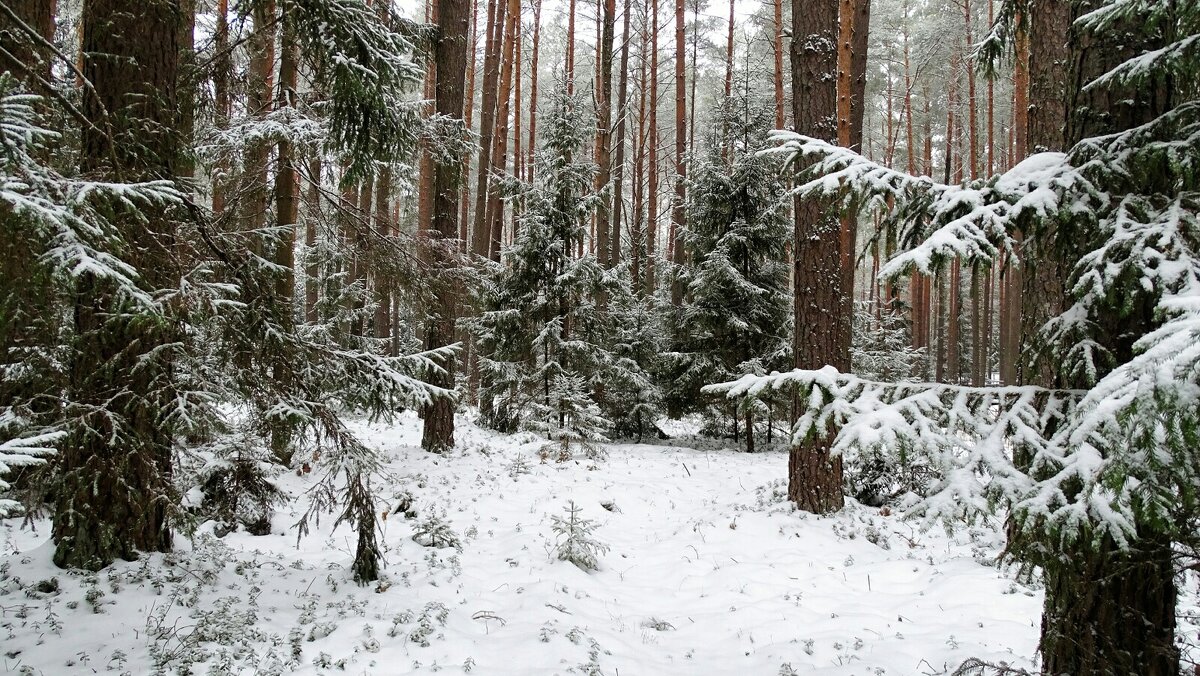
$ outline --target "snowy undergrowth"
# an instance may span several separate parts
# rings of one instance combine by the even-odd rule
[[[325,522],[297,547],[293,524],[304,506],[294,501],[276,513],[271,535],[179,538],[176,553],[115,565],[97,574],[66,573],[52,567],[44,522],[33,534],[9,519],[0,529],[0,664],[11,673],[281,673],[680,674],[941,674],[972,656],[1029,668],[1036,641],[1041,595],[994,564],[1003,536],[994,529],[916,532],[898,517],[854,504],[832,519],[792,512],[783,497],[786,454],[613,444],[602,462],[538,463],[540,441],[529,435],[501,437],[464,424],[459,432],[460,448],[449,457],[431,456],[418,449],[420,422],[407,415],[392,429],[360,425],[364,438],[384,451],[397,484],[381,488],[387,580],[364,589],[349,580],[354,533]],[[598,570],[588,572],[557,557],[554,521],[572,501],[592,523]],[[288,475],[281,483],[293,496],[302,495],[307,479]]]

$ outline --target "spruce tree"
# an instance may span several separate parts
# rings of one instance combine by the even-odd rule
[[[563,444],[603,438],[609,424],[600,414],[592,394],[602,365],[612,361],[604,346],[605,326],[595,302],[607,280],[603,269],[593,255],[574,256],[575,248],[584,236],[586,223],[603,198],[591,190],[596,168],[585,151],[590,125],[585,119],[580,98],[558,92],[540,123],[544,142],[536,157],[535,180],[531,185],[510,181],[506,190],[524,206],[518,217],[518,238],[504,251],[503,265],[483,292],[486,309],[471,323],[480,348],[480,365],[486,385],[481,393],[488,424],[500,430],[534,429]]]
[[[751,100],[748,94],[739,94],[725,102],[717,113],[722,123],[713,127],[726,130],[729,146],[723,149],[720,135],[711,137],[706,158],[696,163],[689,193],[687,230],[683,233],[692,261],[679,273],[689,292],[676,333],[681,336],[681,349],[668,355],[668,396],[682,409],[704,406],[700,388],[708,383],[734,379],[745,374],[760,374],[785,367],[788,361],[790,298],[784,248],[789,235],[788,198],[780,175],[778,159],[758,153],[765,148],[774,113],[766,101]],[[745,401],[734,414],[747,421],[747,443],[752,450],[755,404]]]

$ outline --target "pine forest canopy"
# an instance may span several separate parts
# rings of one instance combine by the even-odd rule
[[[355,419],[390,422],[409,408],[421,417],[423,448],[453,464],[463,421],[542,439],[542,461],[602,463],[608,442],[667,438],[685,418],[704,435],[788,454],[787,499],[802,512],[837,513],[847,497],[953,530],[983,519],[1004,522],[1005,558],[1046,585],[1039,652],[1045,674],[1180,674],[1178,573],[1197,564],[1200,475],[1200,5],[1182,0],[674,0],[26,0],[0,5],[0,517],[50,518],[56,566],[93,571],[172,546],[205,522],[262,535],[279,508],[295,498],[300,537],[327,513],[356,532],[351,573],[361,585],[381,579],[381,490],[397,482],[382,454],[352,431]],[[565,547],[594,570],[605,546],[571,540]],[[282,472],[298,473],[308,490],[297,499],[278,488]]]

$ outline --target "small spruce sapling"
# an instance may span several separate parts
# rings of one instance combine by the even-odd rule
[[[595,539],[596,522],[581,517],[582,510],[572,499],[564,509],[567,514],[566,518],[555,515],[552,516],[552,529],[556,536],[555,555],[558,560],[571,562],[584,571],[599,570],[599,557],[609,551],[609,547]]]

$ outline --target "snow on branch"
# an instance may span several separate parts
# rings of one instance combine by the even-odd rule
[[[882,278],[898,277],[914,269],[930,275],[953,257],[989,265],[1004,251],[1016,256],[1016,245],[1010,233],[1017,223],[1048,217],[1062,206],[1062,194],[1080,190],[1087,181],[1062,153],[1036,153],[1000,176],[959,185],[942,184],[924,176],[913,176],[866,159],[854,151],[789,131],[774,131],[771,138],[780,145],[765,152],[786,154],[788,165],[799,164],[802,159],[810,161],[801,172],[802,183],[793,190],[804,197],[840,197],[843,208],[883,211],[906,249],[893,257],[879,271]]]
[[[1123,542],[1133,534],[1132,495],[1136,493],[1136,481],[1124,485],[1113,480],[1124,472],[1117,464],[1129,461],[1114,451],[1111,428],[1097,421],[1110,417],[1109,407],[1098,408],[1087,390],[1059,390],[1031,386],[971,387],[933,383],[887,383],[867,380],[826,367],[818,370],[797,370],[763,376],[745,376],[735,381],[707,386],[703,391],[733,398],[759,398],[772,391],[792,389],[800,406],[792,440],[797,446],[810,438],[834,434],[833,454],[852,454],[880,448],[888,453],[914,453],[928,459],[941,478],[911,512],[926,521],[976,518],[994,512],[998,505],[1010,505],[1020,524],[1059,533],[1064,538],[1073,538],[1090,525],[1092,534],[1107,533]],[[1098,434],[1107,441],[1080,445],[1079,435]]]

